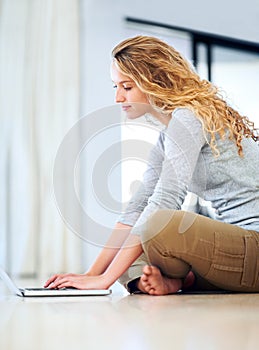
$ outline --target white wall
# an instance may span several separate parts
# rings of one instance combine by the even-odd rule
[[[250,41],[259,42],[259,0],[249,0],[240,3],[235,0],[218,0],[214,2],[206,0],[187,1],[165,0],[132,0],[128,1],[120,0],[80,0],[81,14],[81,42],[83,46],[82,58],[81,85],[85,95],[81,97],[81,113],[84,114],[101,107],[113,103],[113,92],[109,74],[110,53],[115,44],[125,37],[126,32],[123,20],[124,16],[130,16],[174,25]]]
[[[258,0],[249,0],[241,2],[234,0],[219,0],[215,1],[201,0],[192,1],[188,0],[184,1],[168,0],[150,0],[146,1],[132,0],[124,5],[124,13],[128,15],[151,20],[162,22],[174,25],[212,33],[219,34],[245,40],[259,41],[259,28],[258,24],[259,16],[259,4]]]

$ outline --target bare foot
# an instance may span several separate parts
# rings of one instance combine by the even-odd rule
[[[185,278],[183,284],[182,289],[185,290],[183,289],[188,289],[190,287],[194,284],[196,278],[195,277],[194,273],[191,271],[189,271],[189,272]]]
[[[182,287],[182,283],[181,279],[173,279],[163,276],[158,268],[154,266],[150,266],[146,265],[143,269],[143,274],[140,278],[139,282],[138,283],[138,288],[144,293],[146,293],[152,295],[165,295],[174,293],[178,292],[181,288]]]

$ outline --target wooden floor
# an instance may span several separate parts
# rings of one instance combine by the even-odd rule
[[[82,349],[87,350],[103,349],[112,350],[164,350],[168,349],[203,350],[254,350],[259,349],[259,294],[219,294],[175,295],[156,297],[141,295],[129,295],[117,283],[112,287],[113,292],[111,296],[93,297],[51,298],[22,298],[11,295],[0,280],[0,350],[7,350],[78,350]]]

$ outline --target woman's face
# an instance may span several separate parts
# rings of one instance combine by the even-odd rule
[[[111,66],[111,77],[114,84],[114,88],[116,89],[115,98],[115,103],[121,103],[123,112],[125,112],[128,118],[133,119],[140,117],[146,113],[150,112],[150,105],[146,95],[139,89],[133,80],[119,71],[114,62],[113,62]]]

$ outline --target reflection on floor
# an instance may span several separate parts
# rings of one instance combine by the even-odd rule
[[[0,350],[26,350],[79,349],[136,350],[165,350],[169,349],[204,350],[218,349],[253,350],[258,349],[259,343],[258,337],[259,321],[259,294],[217,294],[175,295],[154,297],[143,295],[128,295],[123,288],[116,283],[112,288],[113,292],[111,296],[99,297],[47,298],[21,298],[11,295],[5,288],[0,280]]]

